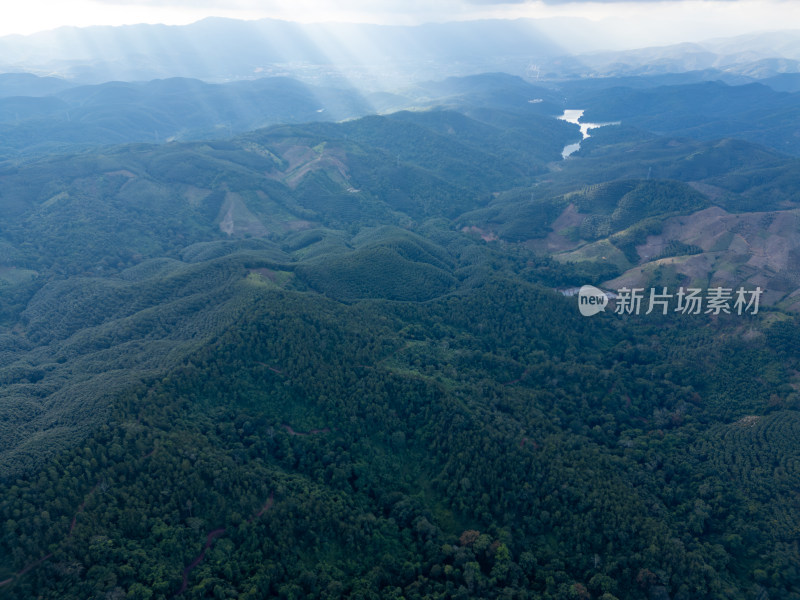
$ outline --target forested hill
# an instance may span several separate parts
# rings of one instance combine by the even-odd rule
[[[336,88],[305,84],[287,77],[275,77],[211,85],[200,80],[175,77],[144,82],[113,81],[94,85],[81,85],[61,79],[6,74],[0,76],[0,158],[8,159],[74,152],[99,146],[136,142],[155,143],[183,140],[228,138],[235,134],[275,124],[347,119],[375,112],[373,102],[351,87]]]
[[[69,444],[103,417],[105,394],[145,375],[161,371],[229,325],[256,284],[320,293],[342,300],[369,298],[424,301],[476,285],[489,270],[485,247],[435,221],[483,206],[502,185],[530,182],[570,134],[568,125],[543,117],[507,140],[506,131],[455,113],[440,113],[437,119],[409,114],[368,118],[339,125],[280,126],[228,141],[183,144],[123,146],[106,152],[46,158],[1,170],[5,226],[0,234],[3,294],[0,301],[4,346],[2,374],[5,417],[2,458],[7,474],[15,473],[33,458]],[[36,406],[33,417],[23,406]]]
[[[579,137],[577,127],[530,108],[491,107],[492,94],[471,105],[453,81],[444,84],[456,110],[410,111],[337,123],[285,124],[222,140],[129,145],[2,164],[0,183],[0,596],[11,598],[486,598],[659,600],[800,598],[800,502],[798,358],[791,225],[796,159],[740,140],[680,140],[625,126],[598,130],[575,157],[563,161],[562,148]],[[692,284],[784,282],[756,314],[618,315],[611,310],[587,319],[557,288],[613,281],[639,268],[645,281],[672,286]],[[757,237],[786,255],[783,271],[761,262]],[[673,259],[713,256],[721,259],[687,277]],[[697,223],[718,227],[714,245],[687,235]],[[663,257],[644,256],[659,235]],[[765,188],[775,195],[755,207]]]

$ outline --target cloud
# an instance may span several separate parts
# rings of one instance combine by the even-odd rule
[[[796,27],[800,20],[800,3],[793,0],[384,0],[291,0],[152,0],[25,0],[12,12],[7,12],[0,21],[0,35],[15,33],[26,34],[62,26],[116,25],[142,23],[188,24],[211,16],[250,20],[270,18],[310,23],[335,22],[370,23],[390,25],[417,25],[422,23],[484,19],[504,19],[570,17],[602,22],[610,27],[610,20],[629,24],[619,43],[639,43],[642,36],[651,36],[650,44],[737,34],[758,30],[776,30]]]
[[[638,4],[673,4],[681,2],[686,0],[538,0],[538,2],[531,0],[464,0],[465,4],[476,6],[500,6],[505,5],[509,6],[530,5],[541,3],[550,5],[599,4],[635,3]],[[706,2],[723,3],[733,3],[742,1],[744,0],[702,0]]]
[[[529,3],[529,0],[466,0],[466,4],[477,5],[519,5]]]
[[[541,0],[546,4],[550,5],[583,4],[591,3],[592,4],[612,4],[625,3],[648,4],[664,4],[680,2],[682,0]],[[704,0],[705,2],[722,3],[735,3],[742,0]]]
[[[232,1],[223,3],[218,0],[169,0],[167,3],[160,0],[92,0],[93,4],[103,5],[159,8],[167,6],[176,7],[187,7],[201,9],[210,9],[214,10],[222,8],[232,9],[241,8],[252,8],[258,6],[264,6],[269,3],[250,1]]]

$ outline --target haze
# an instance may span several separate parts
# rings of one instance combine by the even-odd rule
[[[341,22],[408,25],[435,22],[497,18],[507,19],[524,18],[542,19],[560,17],[582,18],[600,22],[604,33],[594,39],[570,40],[577,51],[614,50],[706,39],[763,31],[787,29],[800,21],[800,6],[794,2],[770,0],[755,1],[751,0],[594,2],[553,0],[503,3],[490,0],[447,0],[431,4],[422,0],[382,2],[378,5],[364,0],[347,0],[336,4],[322,0],[304,0],[290,3],[274,1],[240,0],[233,2],[204,1],[192,3],[180,0],[172,2],[97,0],[81,0],[65,3],[52,0],[33,0],[6,11],[0,24],[0,36],[15,34],[24,35],[65,26],[117,25],[143,23],[186,24],[212,16],[246,19],[274,18],[300,22]]]

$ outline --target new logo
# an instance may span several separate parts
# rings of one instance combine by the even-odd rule
[[[578,295],[579,297],[579,310],[583,316],[591,316],[605,310],[609,300],[605,292],[591,285],[585,285],[580,288]]]

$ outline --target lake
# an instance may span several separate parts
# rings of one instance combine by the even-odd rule
[[[580,121],[584,113],[584,109],[568,109],[557,119],[573,123],[579,126],[582,137],[581,141],[572,144],[566,145],[562,151],[562,158],[566,159],[568,157],[579,149],[582,141],[590,137],[589,130],[596,128],[611,125],[620,125],[621,121],[601,123],[585,123]]]

